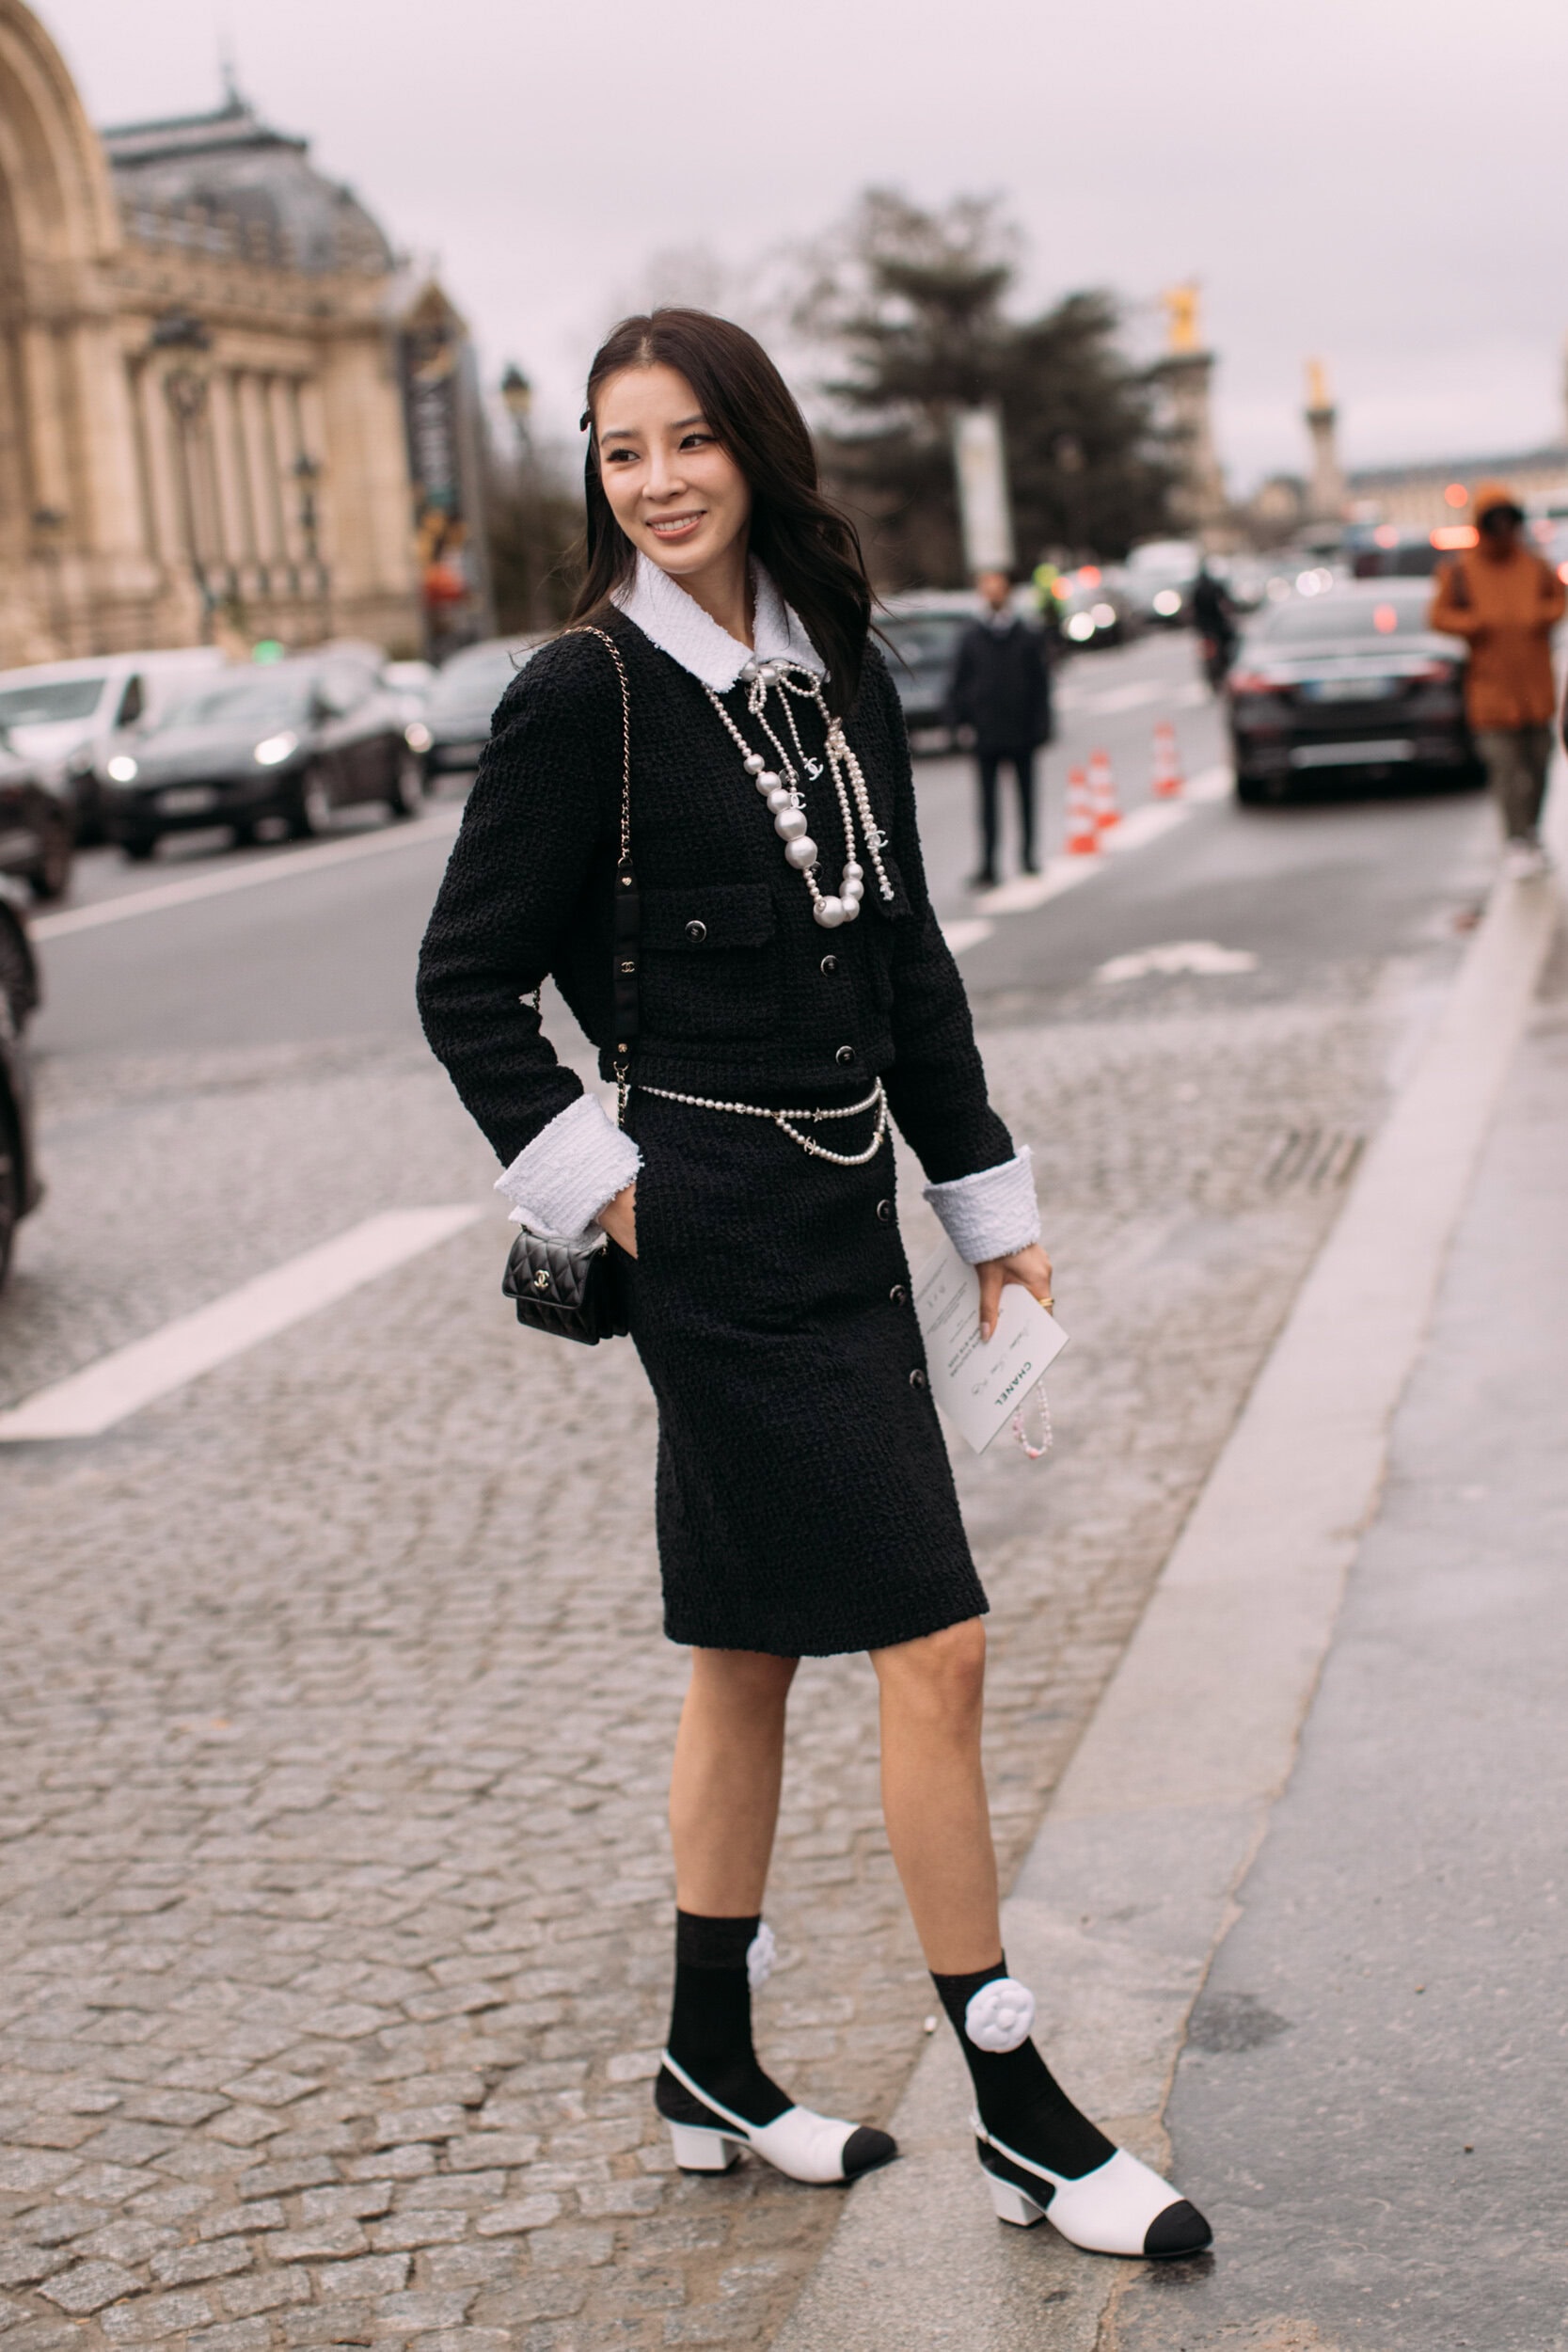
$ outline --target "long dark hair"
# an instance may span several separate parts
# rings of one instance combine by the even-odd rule
[[[842,716],[853,707],[860,683],[873,598],[854,525],[821,494],[814,444],[800,410],[773,362],[753,336],[734,323],[694,309],[665,308],[622,320],[601,345],[589,371],[583,423],[590,433],[585,461],[586,572],[570,618],[574,624],[599,610],[635,566],[636,551],[615,520],[601,483],[594,406],[607,380],[626,369],[666,365],[690,382],[707,423],[748,481],[752,500],[749,546],[800,619],[828,669],[832,705]]]

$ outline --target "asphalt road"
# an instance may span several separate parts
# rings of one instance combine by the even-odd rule
[[[449,847],[447,813],[439,804],[425,824],[361,859],[335,862],[292,845],[234,853],[208,835],[170,844],[153,866],[131,868],[108,850],[83,857],[71,911],[246,868],[284,866],[284,877],[261,887],[170,906],[100,929],[42,933],[48,1000],[34,1035],[40,1058],[417,1034],[411,982],[418,943]],[[1259,959],[1245,993],[1276,995],[1319,979],[1329,967],[1366,968],[1449,938],[1484,886],[1491,838],[1474,795],[1356,799],[1279,810],[1242,811],[1226,800],[1203,803],[1179,827],[1094,874],[1085,886],[1028,912],[996,915],[988,935],[964,948],[962,964],[980,1010],[1038,1018],[1051,1001],[1087,988],[1106,960],[1174,943],[1203,942]],[[1154,722],[1173,722],[1186,775],[1212,777],[1224,754],[1218,717],[1196,681],[1193,644],[1184,633],[1076,660],[1062,675],[1059,739],[1041,758],[1047,849],[1061,846],[1067,769],[1099,747],[1109,752],[1122,806],[1132,812],[1148,801]],[[966,759],[922,758],[917,769],[927,868],[943,922],[966,922],[987,911],[964,884],[974,859],[973,786]],[[381,827],[357,824],[341,838],[376,844]]]

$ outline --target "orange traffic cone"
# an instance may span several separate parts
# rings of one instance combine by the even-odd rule
[[[1068,824],[1065,847],[1069,855],[1095,855],[1099,849],[1099,835],[1088,778],[1082,766],[1070,769],[1069,778]]]
[[[1091,752],[1089,770],[1089,785],[1093,820],[1098,831],[1104,832],[1116,826],[1120,821],[1109,755],[1103,749]]]
[[[1154,798],[1173,798],[1181,795],[1183,782],[1174,725],[1168,720],[1155,723],[1152,791]]]

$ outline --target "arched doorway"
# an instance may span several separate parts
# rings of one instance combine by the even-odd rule
[[[131,427],[114,330],[112,271],[120,245],[119,220],[103,152],[61,56],[31,10],[17,0],[0,0],[0,663],[90,650],[150,605],[152,581],[138,548]]]

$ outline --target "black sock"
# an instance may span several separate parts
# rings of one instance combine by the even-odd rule
[[[699,2087],[752,2125],[770,2123],[795,2104],[761,2069],[752,2048],[747,1951],[760,1926],[760,1918],[708,1917],[677,1911],[675,1982],[668,2052]],[[665,2068],[655,2092],[659,2111],[678,2122],[703,2120],[686,2112],[691,2097]]]
[[[958,2037],[972,2076],[980,2118],[988,2130],[1017,2152],[1067,2179],[1077,2179],[1109,2160],[1116,2148],[1075,2106],[1053,2076],[1031,2039],[1009,2052],[994,2053],[976,2048],[965,2032],[965,2014],[970,1998],[985,1984],[1007,1974],[1005,1959],[990,1968],[962,1976],[932,1975],[942,2005]]]

